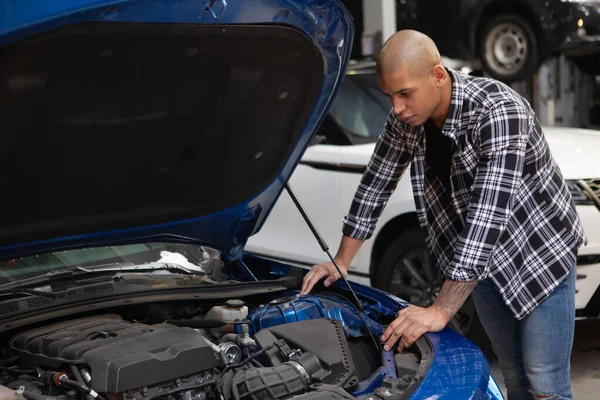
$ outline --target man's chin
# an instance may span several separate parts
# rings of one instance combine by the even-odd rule
[[[405,122],[409,125],[413,127],[416,127],[421,125],[425,122],[418,117],[414,116],[407,121]]]

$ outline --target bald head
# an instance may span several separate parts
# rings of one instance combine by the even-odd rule
[[[401,30],[390,37],[385,43],[377,59],[377,73],[386,75],[391,74],[403,68],[408,68],[411,74],[422,74],[427,73],[436,65],[442,65],[441,57],[436,45],[427,35],[414,30]]]

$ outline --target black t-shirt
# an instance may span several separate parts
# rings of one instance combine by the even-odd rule
[[[436,126],[432,119],[428,119],[424,126],[426,138],[426,161],[432,169],[439,179],[446,192],[450,194],[450,176],[452,157],[454,151],[453,140],[442,134],[441,130]]]

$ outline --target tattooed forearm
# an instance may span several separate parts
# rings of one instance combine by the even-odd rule
[[[477,283],[477,281],[465,281],[467,282],[447,280],[446,279],[434,304],[439,307],[447,314],[451,319],[464,303]]]

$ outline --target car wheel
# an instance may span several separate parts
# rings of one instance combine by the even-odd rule
[[[375,272],[374,281],[375,287],[397,296],[417,306],[426,307],[434,304],[444,279],[432,262],[422,234],[420,228],[410,228],[402,233],[384,252]],[[465,303],[450,322],[449,325],[457,331],[471,340],[487,353],[489,349],[489,341],[477,316],[473,301],[470,296]]]
[[[485,22],[483,27],[479,52],[484,69],[494,78],[507,82],[522,80],[530,76],[538,70],[540,61],[539,48],[536,37],[529,23],[522,18],[515,15],[500,15]]]

